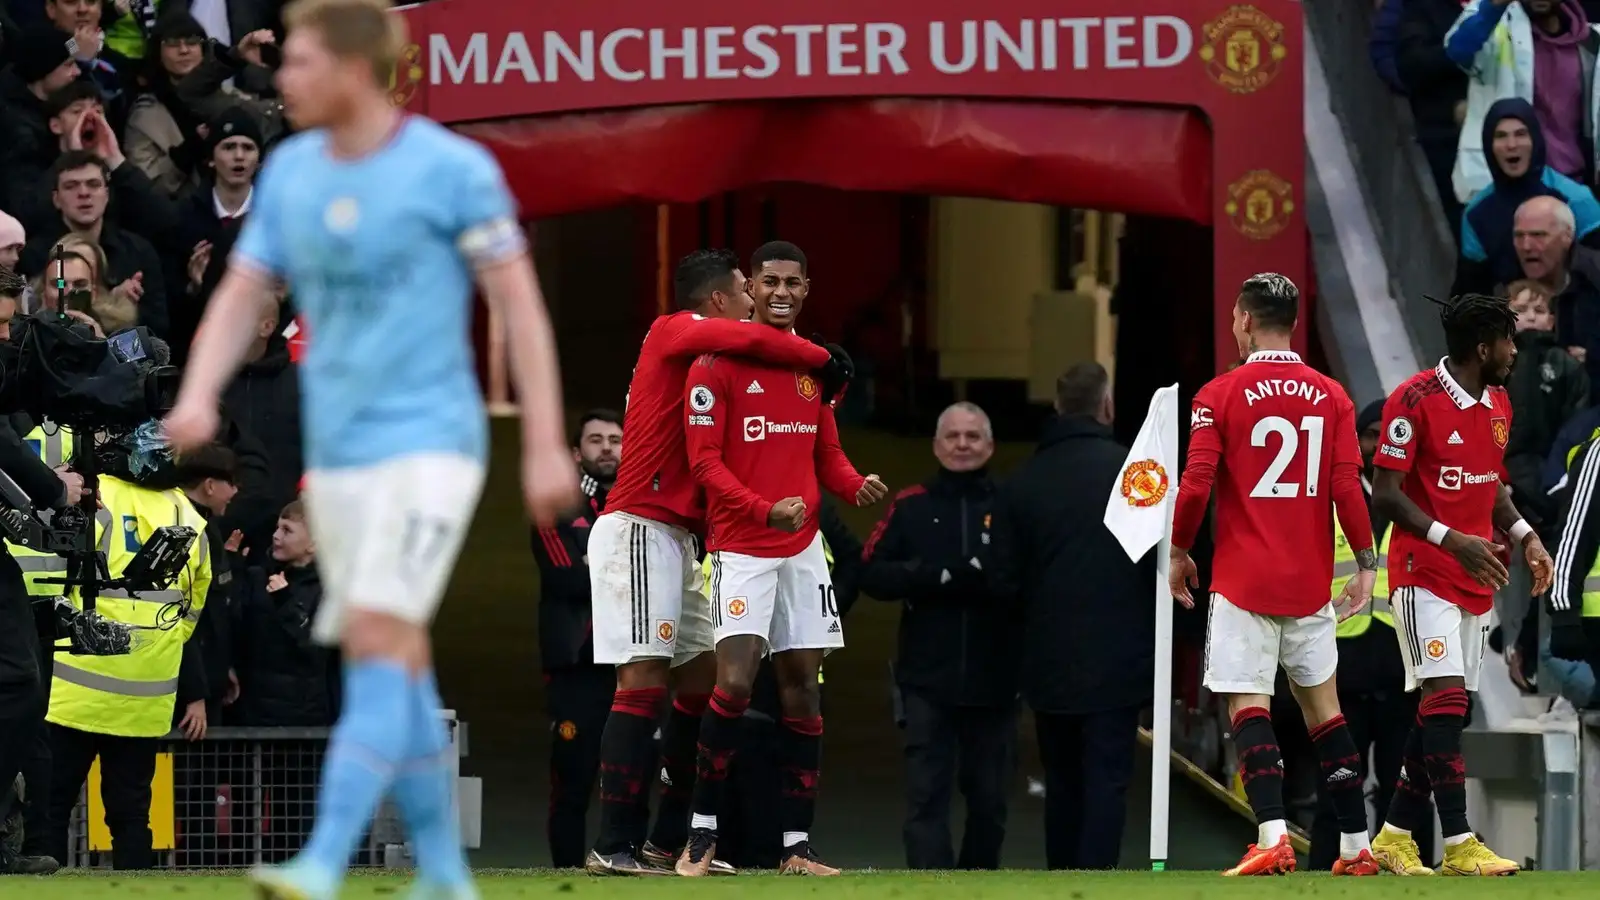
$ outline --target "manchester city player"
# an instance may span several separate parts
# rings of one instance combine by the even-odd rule
[[[345,708],[327,749],[317,823],[303,852],[288,864],[254,872],[262,896],[279,900],[332,900],[354,851],[383,795],[391,788],[412,838],[419,870],[418,897],[469,900],[477,896],[461,848],[427,633],[480,495],[487,452],[485,412],[470,349],[472,279],[508,324],[517,392],[522,405],[524,490],[529,512],[543,526],[577,500],[576,477],[565,443],[557,357],[550,325],[515,209],[497,164],[486,150],[428,120],[404,116],[389,103],[386,86],[407,40],[403,22],[383,0],[296,0],[284,13],[290,30],[278,79],[287,114],[301,131],[272,152],[257,186],[254,207],[197,333],[178,403],[165,422],[170,440],[179,451],[210,441],[217,430],[219,395],[237,369],[277,281],[287,281],[305,317],[310,339],[303,367],[308,509],[327,596],[314,624],[317,639],[342,645],[345,664]]]

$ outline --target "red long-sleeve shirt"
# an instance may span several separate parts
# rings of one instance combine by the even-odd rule
[[[1333,575],[1333,509],[1353,550],[1371,549],[1373,534],[1360,478],[1361,461],[1353,404],[1339,383],[1307,366],[1289,351],[1257,351],[1243,365],[1210,381],[1196,394],[1191,413],[1191,436],[1174,515],[1173,546],[1192,548],[1214,483],[1217,489],[1216,544],[1211,589],[1239,607],[1259,614],[1300,617],[1314,614],[1327,603]]]
[[[811,369],[828,363],[829,351],[789,333],[752,322],[704,317],[685,311],[657,318],[647,333],[630,384],[624,419],[624,443],[616,481],[608,497],[606,511],[619,511],[697,531],[704,520],[704,496],[689,470],[682,415],[685,379],[696,356],[710,352],[763,358],[775,364]]]
[[[692,366],[686,383],[685,430],[692,474],[707,491],[708,548],[767,558],[793,557],[810,544],[817,530],[821,486],[853,503],[864,481],[842,449],[832,408],[821,398],[821,386],[809,374],[724,356],[704,356]],[[807,510],[805,525],[795,534],[769,527],[767,517],[775,501],[800,496]]]

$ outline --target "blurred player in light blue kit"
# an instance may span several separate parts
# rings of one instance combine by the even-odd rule
[[[427,632],[479,499],[487,454],[485,412],[472,358],[470,300],[474,278],[508,325],[517,392],[522,405],[524,490],[529,512],[543,526],[577,501],[576,477],[565,442],[557,360],[551,328],[511,198],[496,162],[486,150],[426,119],[405,117],[389,103],[386,86],[407,40],[403,20],[382,0],[297,0],[284,12],[290,31],[278,80],[288,115],[301,132],[273,151],[257,185],[253,208],[196,336],[181,394],[165,425],[178,450],[209,442],[217,429],[220,393],[238,368],[278,280],[288,282],[312,335],[302,373],[308,475],[305,498],[327,595],[314,627],[318,640],[342,645],[346,669],[344,711],[328,745],[316,826],[303,852],[287,865],[254,872],[262,896],[279,900],[332,900],[354,851],[383,795],[391,789],[409,831],[419,869],[418,898],[445,900],[477,898],[461,846]]]

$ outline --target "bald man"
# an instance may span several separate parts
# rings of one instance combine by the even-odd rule
[[[1513,242],[1524,277],[1537,282],[1555,295],[1556,331],[1558,340],[1575,358],[1584,363],[1591,385],[1600,383],[1600,309],[1600,251],[1575,241],[1575,218],[1571,209],[1556,197],[1540,196],[1527,200],[1518,207],[1514,218]]]

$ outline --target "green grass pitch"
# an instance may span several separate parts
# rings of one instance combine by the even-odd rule
[[[1057,873],[1022,871],[987,873],[910,873],[897,871],[853,872],[836,879],[785,878],[764,874],[691,880],[668,877],[641,879],[605,878],[537,870],[480,871],[479,884],[484,900],[522,898],[695,900],[710,896],[736,898],[753,888],[763,900],[825,898],[841,900],[923,900],[929,898],[996,900],[1051,898],[1082,900],[1244,900],[1302,895],[1324,900],[1373,897],[1403,900],[1537,897],[1541,900],[1600,897],[1600,873],[1523,873],[1511,878],[1397,878],[1336,879],[1324,873],[1272,878],[1226,879],[1211,873],[1177,872]],[[236,875],[104,874],[62,874],[46,878],[0,877],[0,899],[13,900],[127,900],[170,897],[189,900],[255,900],[247,881]],[[342,896],[351,900],[407,900],[408,880],[403,876],[359,875],[351,877]]]

